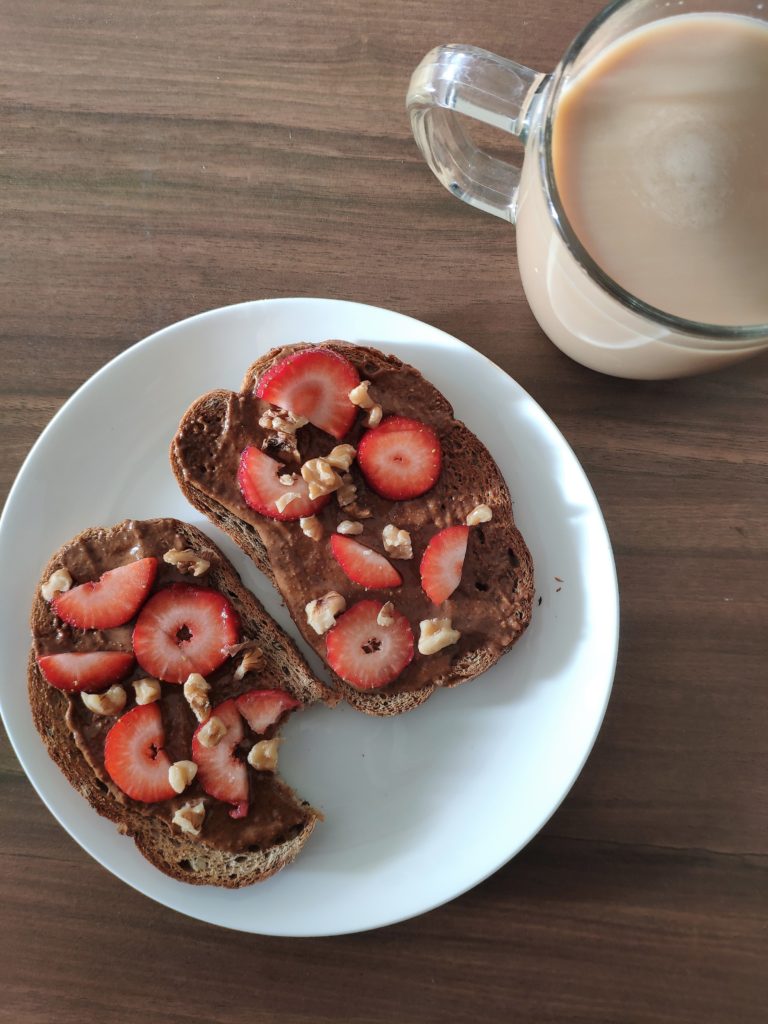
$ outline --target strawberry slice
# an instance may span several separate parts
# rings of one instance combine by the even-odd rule
[[[393,622],[387,626],[379,625],[377,618],[384,604],[376,600],[364,600],[355,604],[337,619],[336,624],[326,635],[327,659],[333,671],[356,689],[365,690],[381,687],[393,681],[414,658],[414,639],[411,627],[405,616],[396,610],[392,612]]]
[[[346,358],[328,349],[313,348],[298,352],[275,363],[261,378],[256,389],[257,396],[296,415],[305,417],[314,425],[340,439],[350,430],[358,410],[349,399],[349,392],[360,383],[358,372]]]
[[[172,584],[153,595],[140,612],[133,633],[134,652],[141,667],[150,675],[167,682],[183,683],[193,671],[206,676],[220,666],[227,658],[227,647],[240,641],[240,623],[236,612],[229,600],[216,590],[183,584]]]
[[[429,599],[435,604],[439,604],[448,599],[459,585],[466,553],[469,531],[468,526],[455,526],[443,529],[432,537],[425,550],[420,566],[422,588]]]
[[[153,557],[147,557],[105,572],[98,580],[84,583],[56,596],[52,603],[53,610],[64,622],[81,629],[108,629],[122,625],[130,620],[136,613],[148,594],[156,576],[158,561]]]
[[[300,707],[300,702],[283,690],[259,690],[253,689],[235,698],[235,702],[238,710],[245,719],[252,731],[258,735],[264,734],[269,728],[277,723],[286,713]]]
[[[280,482],[279,476],[290,472],[284,465],[266,455],[257,446],[250,446],[242,452],[237,476],[238,484],[246,504],[259,513],[279,521],[292,521],[313,515],[326,505],[330,499],[330,495],[325,495],[310,501],[307,484],[299,474],[293,474],[295,481],[287,484]],[[297,493],[299,497],[291,501],[281,513],[276,506],[275,501],[289,492]]]
[[[135,707],[123,715],[109,731],[106,738],[104,755],[106,770],[117,786],[133,800],[149,803],[170,799],[177,795],[170,783],[168,774],[171,762],[163,747],[165,740],[163,724],[159,704],[153,703]]]
[[[105,689],[124,678],[132,668],[135,657],[130,653],[103,651],[91,652],[63,653],[42,656],[37,659],[37,663],[44,677],[49,684],[59,689],[69,692],[97,692]]]
[[[359,467],[368,485],[381,496],[394,501],[414,498],[423,494],[435,484],[440,475],[442,456],[440,441],[434,430],[423,422],[403,417],[388,417],[377,427],[364,433],[359,444],[357,456]]]
[[[402,584],[402,577],[385,556],[361,544],[346,535],[333,534],[330,541],[332,554],[348,577],[354,582],[368,588],[383,589],[397,587]]]
[[[198,780],[206,793],[224,802],[234,805],[229,814],[233,817],[243,817],[247,811],[248,799],[248,786],[247,767],[243,760],[235,756],[235,749],[244,737],[244,727],[234,699],[228,699],[213,709],[212,714],[222,721],[228,730],[215,746],[207,747],[197,738],[205,723],[201,723],[195,731],[192,741],[192,759],[198,766]]]

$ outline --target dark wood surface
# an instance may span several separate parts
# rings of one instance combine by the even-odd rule
[[[615,687],[602,734],[574,790],[542,833],[510,864],[473,892],[421,918],[362,936],[298,941],[245,936],[188,920],[140,896],[99,867],[61,829],[32,790],[4,737],[0,751],[0,1020],[16,1023],[151,1020],[155,1024],[475,1021],[744,1024],[766,1020],[768,931],[766,550],[768,360],[764,357],[706,378],[655,384],[624,382],[593,374],[565,358],[541,335],[525,303],[517,273],[513,230],[454,201],[434,181],[412,142],[402,103],[410,71],[429,48],[446,40],[480,44],[547,71],[598,4],[592,0],[543,4],[409,0],[184,0],[109,2],[5,0],[2,6],[1,112],[0,487],[4,496],[37,434],[77,386],[118,353],[157,328],[205,309],[251,298],[302,295],[348,298],[394,308],[437,325],[473,345],[513,375],[550,413],[576,450],[598,494],[613,539],[622,590],[622,641]]]

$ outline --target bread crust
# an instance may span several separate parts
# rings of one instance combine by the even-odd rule
[[[50,757],[69,781],[99,814],[115,823],[119,832],[133,839],[140,852],[163,873],[188,884],[238,888],[267,879],[296,858],[322,816],[281,782],[283,789],[307,816],[300,832],[266,850],[232,853],[208,844],[203,837],[193,839],[173,830],[165,820],[119,802],[108,785],[98,778],[77,745],[65,719],[70,701],[65,693],[47,684],[38,667],[33,646],[28,659],[28,691],[33,721]],[[267,664],[281,674],[281,685],[305,705],[319,700],[332,706],[340,699],[313,675],[303,656],[257,600],[243,585],[227,558],[205,534],[188,524],[173,520],[147,521],[172,523],[185,542],[211,562],[205,582],[230,598],[241,619],[245,635],[258,636]],[[97,542],[99,537],[124,527],[123,522],[108,530],[90,527],[56,552],[43,570],[31,610],[32,635],[38,635],[50,618],[50,611],[39,589],[61,565],[63,551],[80,541]]]
[[[496,510],[493,520],[506,523],[505,546],[517,559],[519,584],[516,593],[520,629],[513,641],[503,646],[489,643],[483,648],[467,653],[451,664],[450,671],[440,674],[419,689],[397,692],[356,690],[327,667],[336,690],[356,710],[375,716],[394,716],[414,709],[422,704],[439,688],[451,688],[472,680],[490,668],[520,637],[530,621],[534,594],[533,561],[524,540],[514,523],[511,498],[501,472],[486,447],[462,422],[455,419],[451,404],[417,369],[373,348],[332,340],[321,345],[348,357],[352,353],[367,365],[402,368],[418,376],[424,409],[438,409],[450,417],[455,451],[443,454],[461,461],[469,473],[481,476],[486,482]],[[215,389],[196,400],[185,412],[170,448],[170,464],[180,488],[191,505],[238,544],[280,592],[267,550],[256,528],[241,519],[192,483],[185,473],[177,447],[177,438],[201,421],[223,425],[230,392]],[[274,348],[255,361],[245,372],[240,394],[251,393],[256,382],[273,364],[291,354],[312,347],[308,342]],[[296,625],[308,641],[312,640],[307,624],[295,615],[290,607]]]

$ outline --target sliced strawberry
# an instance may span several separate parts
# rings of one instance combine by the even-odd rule
[[[147,557],[107,571],[96,581],[86,582],[66,592],[58,594],[52,603],[55,614],[69,624],[81,629],[108,629],[122,625],[130,620],[136,613],[148,594],[156,576],[158,561],[153,557]]]
[[[359,543],[348,536],[333,534],[330,541],[332,554],[348,577],[354,582],[368,588],[382,589],[397,587],[402,584],[402,577],[385,556]]]
[[[336,624],[328,633],[326,639],[328,663],[336,674],[357,689],[365,690],[381,687],[393,681],[412,660],[414,653],[414,639],[411,627],[406,617],[395,609],[392,614],[394,622],[386,627],[378,624],[377,617],[383,606],[378,600],[363,600],[354,605],[337,619]]]
[[[422,588],[429,599],[435,604],[439,604],[446,600],[456,590],[460,582],[467,548],[469,529],[466,525],[444,528],[432,537],[425,550],[420,566]]]
[[[254,689],[242,694],[234,700],[240,713],[245,719],[252,731],[258,735],[264,734],[269,728],[277,723],[286,713],[299,707],[301,703],[285,691],[276,689],[268,690],[258,690]]]
[[[346,358],[328,349],[310,348],[291,355],[274,364],[261,378],[256,389],[257,396],[296,415],[305,417],[314,425],[340,439],[350,430],[358,410],[349,399],[349,392],[360,383],[358,372]]]
[[[230,813],[232,817],[243,817],[247,810],[248,796],[247,768],[244,761],[235,756],[235,749],[244,737],[244,726],[234,698],[217,705],[212,712],[226,727],[227,731],[215,746],[207,747],[199,740],[198,736],[205,723],[198,726],[192,738],[192,759],[198,766],[198,780],[206,793],[224,802],[235,805]]]
[[[368,485],[382,497],[392,500],[404,500],[414,498],[428,491],[438,480],[441,468],[442,454],[439,438],[433,429],[421,421],[400,417],[388,417],[377,427],[364,433],[359,444],[357,456],[359,466]]]
[[[206,676],[217,668],[227,659],[227,647],[240,641],[240,627],[238,615],[229,600],[216,590],[183,584],[173,584],[157,592],[143,607],[134,626],[133,643],[136,658],[141,666],[148,674],[168,682],[183,683],[193,671]]]
[[[164,731],[159,704],[153,703],[135,707],[123,715],[107,734],[104,753],[106,770],[117,786],[133,800],[150,803],[173,798],[177,794],[169,782],[168,774],[171,762],[163,747],[165,740]]]
[[[42,656],[37,659],[38,665],[47,682],[56,688],[70,692],[95,692],[106,689],[126,676],[133,666],[134,656],[130,653],[103,651],[92,652],[62,653]]]
[[[284,465],[269,457],[256,446],[250,446],[242,452],[237,476],[239,488],[247,505],[261,514],[280,521],[292,521],[313,515],[326,505],[330,499],[330,495],[325,495],[310,501],[307,484],[299,474],[290,474],[296,477],[293,483],[281,483],[278,476],[291,473]],[[300,496],[293,500],[280,512],[275,504],[276,500],[290,491]]]

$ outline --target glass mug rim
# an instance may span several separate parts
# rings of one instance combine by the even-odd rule
[[[619,10],[636,2],[636,0],[613,0],[594,17],[572,41],[555,70],[543,82],[548,84],[542,129],[543,141],[539,155],[539,168],[550,215],[563,242],[571,254],[592,280],[630,311],[672,330],[730,347],[737,342],[746,348],[765,343],[768,336],[768,323],[743,325],[720,325],[691,320],[676,316],[648,303],[631,293],[606,273],[589,254],[580,241],[567,216],[557,187],[552,156],[552,135],[559,98],[573,68],[584,48],[598,29]],[[715,14],[728,12],[711,11]]]

